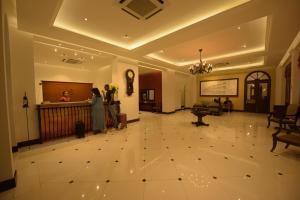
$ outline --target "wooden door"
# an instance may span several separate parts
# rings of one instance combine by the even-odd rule
[[[258,71],[250,73],[246,78],[245,81],[245,99],[244,103],[245,111],[249,112],[264,113],[268,113],[270,108],[270,98],[271,80],[269,75],[265,72],[259,71]]]

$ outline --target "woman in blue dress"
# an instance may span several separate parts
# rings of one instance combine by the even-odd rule
[[[106,128],[105,123],[105,112],[104,107],[103,100],[99,91],[98,88],[93,88],[92,91],[93,95],[91,104],[92,110],[92,120],[93,130],[94,134],[101,132],[105,132]]]

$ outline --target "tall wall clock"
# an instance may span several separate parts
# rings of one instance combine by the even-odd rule
[[[126,92],[128,96],[131,96],[134,91],[133,85],[135,74],[133,70],[131,69],[127,69],[125,74],[126,78],[127,86],[127,92]]]

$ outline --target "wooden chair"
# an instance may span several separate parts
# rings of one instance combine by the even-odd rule
[[[278,140],[279,141],[285,143],[286,143],[285,149],[289,147],[289,145],[292,145],[300,147],[300,138],[299,129],[295,129],[297,130],[292,130],[292,132],[289,131],[285,134],[281,134],[280,136],[278,131],[272,135],[273,137],[273,145],[271,151],[272,152],[273,152],[277,145]],[[299,132],[297,133],[293,133],[294,131]]]
[[[278,114],[278,118],[274,118],[270,120],[274,122],[279,123],[279,127],[277,127],[277,131],[273,134],[272,133],[273,141],[273,146],[271,150],[271,152],[275,149],[278,141],[286,143],[286,149],[290,145],[300,146],[300,138],[299,131],[297,124],[298,117],[299,113],[299,106],[294,104],[290,104],[287,108],[286,112],[283,116],[281,112],[281,114]],[[282,129],[288,130],[287,131],[287,133],[283,135],[279,135]],[[295,134],[290,134],[292,133],[297,133]],[[268,126],[269,128],[269,123]]]
[[[298,118],[299,108],[299,106],[295,104],[291,104],[287,107],[282,105],[278,105],[274,106],[274,111],[269,114],[268,119],[268,128],[270,127],[270,123],[273,122],[274,122],[280,125],[283,125],[285,129],[286,127],[286,125],[295,126]]]

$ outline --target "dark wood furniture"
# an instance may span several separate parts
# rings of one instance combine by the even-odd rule
[[[226,100],[223,104],[223,111],[230,112],[232,111],[233,106],[232,101],[228,100],[229,101]]]
[[[85,125],[85,132],[88,132],[92,130],[91,105],[87,102],[67,102],[63,103],[57,103],[41,104],[37,105],[39,122],[39,128],[40,138],[41,142],[65,137],[70,136],[75,134],[75,125],[77,121],[82,121]],[[104,107],[105,107],[105,111],[106,127],[112,127],[112,120],[108,112],[107,105],[105,102]],[[115,102],[116,108],[118,115],[120,112],[120,101]]]
[[[280,134],[279,136],[280,131],[278,131],[272,135],[273,137],[273,145],[271,151],[272,153],[275,149],[278,141],[281,142],[286,143],[285,149],[286,149],[291,145],[297,146],[300,147],[300,127],[296,126],[298,127],[289,130],[284,134]]]
[[[280,121],[280,119],[283,119],[286,113],[286,110],[287,106],[285,105],[274,105],[273,107],[273,111],[269,113],[268,117],[267,120],[268,118],[268,123],[267,128],[271,127],[270,126],[271,121],[276,122],[276,123]]]
[[[269,121],[268,126],[268,129],[270,125],[270,121],[274,122],[279,124],[279,127],[277,127],[276,126],[277,130],[273,135],[272,133],[273,141],[273,145],[271,151],[272,153],[276,147],[278,141],[286,143],[286,149],[290,145],[300,146],[300,141],[299,126],[298,128],[297,123],[299,112],[299,106],[294,104],[290,104],[286,109],[284,113],[284,108],[280,108],[283,110],[280,112],[274,112],[268,117]],[[287,130],[286,134],[280,134],[282,130]],[[297,133],[297,136],[296,134],[292,133]]]
[[[211,113],[208,111],[208,107],[207,107],[200,105],[194,105],[192,109],[192,113],[197,116],[197,120],[196,122],[192,122],[193,125],[194,123],[197,127],[200,126],[208,126],[210,125],[203,122],[203,117]]]
[[[274,111],[269,114],[268,119],[268,128],[270,127],[270,123],[273,122],[278,124],[279,126],[279,128],[286,128],[287,125],[293,127],[291,126],[296,126],[297,121],[299,112],[299,106],[295,104],[291,104],[286,107],[282,105],[278,105],[274,106]]]
[[[245,79],[244,100],[244,110],[248,112],[265,113],[269,113],[270,107],[271,85],[271,78],[269,74],[263,71],[254,71],[247,75]]]

